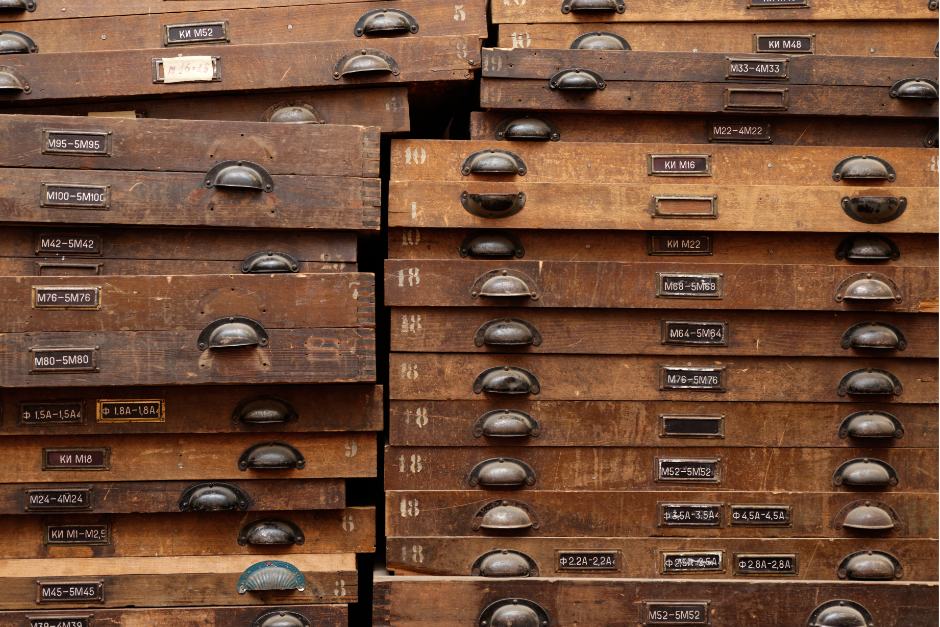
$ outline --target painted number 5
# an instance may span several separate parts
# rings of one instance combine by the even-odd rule
[[[465,21],[466,15],[464,11],[462,10],[464,5],[455,5],[455,10],[454,21]]]

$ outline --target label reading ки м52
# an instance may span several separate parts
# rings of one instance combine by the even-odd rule
[[[213,22],[182,24],[172,24],[164,25],[164,41],[166,46],[225,42],[229,41],[228,26],[228,20]]]

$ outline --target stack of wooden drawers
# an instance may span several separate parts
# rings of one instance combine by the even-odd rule
[[[388,565],[398,575],[376,583],[375,626],[774,625],[859,627],[937,624],[938,253],[936,4],[871,2],[863,17],[891,22],[856,23],[857,11],[807,0],[631,4],[615,0],[507,0],[491,5],[502,49],[483,50],[482,113],[472,114],[470,142],[392,141],[386,303],[391,306],[390,441],[385,464]]]

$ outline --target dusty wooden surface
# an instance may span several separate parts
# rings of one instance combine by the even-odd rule
[[[58,276],[159,275],[202,274],[234,274],[241,273],[242,261],[206,261],[196,262],[180,260],[152,260],[124,259],[101,261],[90,259],[75,259],[63,261],[59,258],[50,259],[0,258],[0,276]],[[359,264],[354,263],[321,263],[301,264],[303,273],[316,273],[356,272]]]
[[[471,520],[487,504],[509,499],[533,513],[540,523],[539,527],[519,530],[510,535],[528,537],[667,537],[868,538],[875,542],[883,538],[934,538],[936,534],[937,498],[930,493],[857,493],[716,492],[706,489],[691,491],[670,491],[667,496],[651,491],[629,492],[578,491],[574,492],[523,491],[511,495],[502,490],[482,491],[386,491],[386,532],[388,536],[436,536],[440,537],[500,535],[471,529]],[[841,509],[861,499],[885,504],[897,514],[901,528],[874,532],[835,527],[834,521]],[[658,503],[724,504],[723,525],[715,527],[660,526]],[[791,525],[756,526],[727,524],[731,504],[792,505]]]
[[[442,446],[485,447],[508,444],[523,447],[586,446],[600,447],[611,446],[650,447],[663,446],[722,447],[820,447],[851,448],[856,446],[898,448],[934,448],[938,443],[937,405],[909,405],[902,408],[876,403],[839,404],[825,403],[775,403],[555,401],[543,401],[504,397],[467,401],[390,401],[390,442],[397,446]],[[840,438],[840,425],[854,412],[885,411],[899,420],[904,431],[902,438]],[[539,435],[506,438],[475,435],[474,428],[477,420],[487,413],[500,410],[518,410],[526,413],[538,423]],[[723,437],[681,437],[663,435],[662,416],[722,417]]]
[[[583,34],[601,31],[617,34],[627,40],[633,51],[670,51],[728,53],[755,53],[753,35],[815,35],[812,55],[842,55],[862,57],[931,57],[936,40],[936,30],[930,21],[913,21],[879,22],[772,21],[755,23],[739,22],[714,23],[700,22],[631,24],[627,22],[599,24],[585,23],[541,24],[535,23],[499,24],[498,48],[568,49],[576,38]],[[608,14],[606,22],[617,16]],[[807,53],[804,48],[795,52]]]
[[[663,312],[648,310],[514,309],[420,308],[392,308],[391,351],[428,352],[550,354],[743,355],[766,356],[873,357],[936,358],[938,353],[938,318],[934,315],[847,313],[787,312],[754,312],[736,311],[703,313],[694,309]],[[905,350],[887,349],[843,348],[840,342],[846,332],[855,325],[876,322],[893,326],[901,331],[907,342]],[[477,345],[474,340],[483,325],[501,320],[521,320],[534,326],[542,339],[538,345]],[[721,346],[677,344],[664,325],[671,321],[686,321],[726,323]]]
[[[894,492],[937,492],[937,470],[931,460],[936,457],[936,449],[871,449],[771,448],[667,447],[665,443],[659,448],[519,447],[507,445],[481,448],[387,447],[385,451],[385,486],[387,490],[459,490],[470,488],[471,470],[486,460],[516,460],[528,465],[535,477],[534,484],[508,487],[507,495],[523,499],[530,490],[611,490],[649,490],[665,493],[688,490],[693,487],[703,490],[762,491],[851,492],[863,498]],[[897,486],[859,487],[833,484],[834,473],[845,461],[872,457],[888,464],[897,472]],[[718,468],[711,480],[680,480],[658,479],[658,460],[684,460],[714,460]]]
[[[561,142],[598,142],[653,143],[658,142],[708,144],[711,118],[704,116],[678,116],[580,113],[574,114],[530,111],[512,112],[489,111],[485,112],[470,112],[470,139],[478,141],[500,140],[495,135],[496,127],[505,120],[531,115],[549,120],[559,128]],[[745,113],[739,116],[716,119],[756,125],[769,126],[772,144],[779,145],[823,146],[923,147],[925,137],[933,125],[930,120],[892,119],[880,120],[876,123],[859,118],[821,118],[807,117],[795,118]],[[507,150],[520,145],[519,141],[509,141],[502,143]],[[713,24],[702,24],[708,33],[716,33]],[[885,23],[879,23],[877,28],[882,29]]]
[[[382,427],[382,386],[366,385],[329,385],[303,386],[283,385],[279,386],[241,386],[237,389],[225,386],[126,388],[63,387],[36,391],[25,389],[7,389],[2,396],[0,433],[7,435],[27,435],[185,433],[264,433],[271,437],[282,437],[282,433],[333,431],[380,431]],[[298,413],[297,422],[252,424],[231,422],[240,404],[262,397],[273,398],[285,402]],[[106,422],[120,406],[131,405],[135,401],[163,401],[163,415],[161,421],[140,421],[151,416],[136,416],[137,420]],[[78,409],[77,423],[55,424],[54,420],[61,419],[60,408],[70,411]],[[51,414],[37,424],[34,420],[41,410]]]
[[[372,553],[375,549],[375,509],[371,507],[356,507],[339,510],[287,511],[255,513],[231,512],[192,513],[184,515],[150,514],[43,516],[21,518],[7,517],[0,519],[3,539],[0,543],[0,558],[9,559],[112,557],[258,555],[278,555],[289,561],[293,555],[308,553]],[[274,545],[241,545],[238,541],[239,533],[253,523],[273,518],[293,523],[303,532],[302,544]],[[49,534],[68,526],[103,526],[108,527],[106,544],[84,544],[80,542],[52,544],[46,541]]]
[[[181,496],[188,488],[214,482],[212,480],[190,481],[65,483],[0,484],[0,514],[36,515],[50,512],[67,513],[172,513],[181,514],[179,504]],[[292,479],[285,490],[285,480],[237,480],[219,482],[236,488],[246,496],[246,509],[252,511],[269,511],[303,509],[339,509],[345,507],[345,481],[340,479]],[[91,490],[91,504],[88,508],[30,510],[26,491],[38,489]]]
[[[704,581],[680,580],[666,582],[631,579],[594,581],[579,579],[515,579],[496,582],[485,578],[380,577],[376,579],[373,603],[373,626],[378,627],[403,627],[430,623],[444,627],[469,627],[477,624],[479,613],[494,600],[519,598],[536,602],[547,611],[554,626],[572,627],[590,622],[620,622],[625,625],[642,625],[643,602],[651,600],[700,600],[709,602],[709,613],[713,623],[745,624],[756,617],[770,624],[803,624],[823,601],[834,599],[847,599],[862,603],[871,614],[876,624],[928,627],[936,623],[936,584],[812,582]]]
[[[318,627],[345,627],[347,623],[347,605],[317,605],[313,606],[279,605],[268,608],[250,607],[202,607],[146,608],[111,609],[95,608],[94,613],[95,624],[104,627],[119,627],[136,623],[141,624],[165,624],[169,622],[178,627],[203,627],[210,625],[250,624],[255,619],[272,611],[281,611],[298,613],[304,616]],[[55,617],[76,617],[87,616],[88,612],[76,611],[41,611],[29,610],[0,612],[0,627],[21,627],[27,617],[40,618],[44,616]]]
[[[766,265],[703,263],[697,260],[679,261],[656,261],[647,263],[499,261],[387,260],[385,264],[385,303],[390,306],[544,307],[679,309],[757,309],[780,310],[932,312],[937,310],[937,267],[893,268],[880,266]],[[661,298],[656,296],[657,273],[722,274],[723,290],[721,299],[685,298]],[[868,273],[884,275],[896,283],[902,300],[836,301],[835,295],[841,283],[852,277],[864,278]],[[521,297],[472,297],[471,288],[479,278],[491,270],[519,271],[529,278],[524,281],[539,298]]]
[[[512,550],[521,552],[535,560],[540,578],[556,576],[568,577],[660,579],[686,578],[729,579],[747,578],[828,581],[842,581],[837,574],[841,560],[856,552],[875,550],[888,553],[899,560],[903,569],[903,582],[931,582],[937,579],[938,550],[936,541],[903,539],[878,540],[862,539],[736,539],[592,538],[495,538],[473,537],[449,538],[415,537],[388,539],[387,556],[389,569],[396,573],[442,576],[471,576],[474,560],[491,551]],[[662,573],[663,552],[681,553],[698,551],[722,552],[722,567],[720,571],[705,573]],[[557,551],[615,551],[618,567],[610,570],[592,569],[574,571],[564,568]],[[737,574],[734,569],[739,554],[765,556],[769,562],[775,556],[791,560],[794,572],[784,575],[763,575]]]

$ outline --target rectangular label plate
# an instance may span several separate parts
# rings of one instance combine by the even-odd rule
[[[35,249],[37,255],[100,255],[102,250],[102,238],[98,235],[89,235],[69,233],[48,233],[39,235]]]
[[[105,447],[87,448],[43,448],[42,453],[42,471],[68,470],[110,470],[110,447]]]
[[[752,34],[752,49],[753,53],[800,54],[815,54],[815,34]]]
[[[670,321],[662,320],[662,344],[669,345],[714,346],[727,346],[728,330],[728,322],[722,322]]]
[[[41,154],[91,156],[101,156],[110,157],[112,153],[112,133],[108,131],[80,131],[43,129],[42,134]]]
[[[97,348],[30,348],[30,374],[72,372],[97,372]]]
[[[645,601],[642,606],[641,625],[709,625],[710,618],[709,613],[710,601],[670,601]]]
[[[47,489],[25,489],[25,511],[92,510],[92,488]]]
[[[724,415],[707,416],[677,415],[660,415],[660,437],[720,438],[724,438]]]
[[[709,141],[714,142],[755,143],[772,143],[771,126],[769,122],[762,120],[755,120],[747,122],[730,122],[722,120],[713,120],[708,123]]]
[[[751,59],[726,57],[726,79],[767,79],[784,80],[788,79],[788,59]]]
[[[56,615],[27,616],[27,627],[93,627],[92,618],[91,614],[73,615],[54,614]]]
[[[669,219],[717,219],[718,215],[717,204],[717,196],[662,195],[652,195],[650,203],[650,213],[652,218]]]
[[[96,581],[63,581],[37,582],[37,603],[86,602],[93,601],[104,602],[104,584],[102,580]]]
[[[97,403],[96,419],[98,423],[158,422],[165,422],[165,401],[161,399],[147,400],[125,399],[99,399]]]
[[[172,46],[228,42],[230,41],[228,20],[221,21],[179,24],[169,24],[163,25],[164,46]]]
[[[671,458],[655,457],[655,480],[663,482],[709,483],[721,483],[720,458]]]
[[[678,154],[667,155],[661,154],[648,154],[648,175],[653,176],[712,176],[711,155],[707,154],[686,155]]]
[[[573,571],[583,572],[588,571],[598,571],[617,572],[621,571],[621,552],[617,550],[573,550],[556,549],[556,572]]]
[[[32,286],[32,308],[37,309],[74,310],[97,310],[101,309],[100,292],[100,286],[62,287]]]
[[[42,182],[40,193],[40,206],[46,208],[72,208],[106,210],[110,208],[110,185],[89,185],[65,183],[52,183]]]
[[[782,576],[789,575],[794,576],[798,575],[798,556],[794,554],[744,554],[734,553],[733,558],[733,576]]]
[[[723,526],[723,513],[724,505],[720,503],[673,503],[661,502],[657,504],[659,509],[658,526],[679,527],[714,527],[719,528]]]
[[[810,5],[808,0],[747,0],[747,8],[808,8]]]
[[[45,525],[44,545],[110,545],[110,524],[88,524],[86,525]]]
[[[84,405],[82,401],[63,401],[59,402],[24,402],[20,404],[19,424],[23,426],[36,426],[66,424],[84,424]]]
[[[713,240],[711,234],[697,233],[662,233],[660,234],[650,234],[648,238],[648,255],[653,256],[692,255],[713,255]]]
[[[723,549],[714,551],[682,551],[678,552],[664,551],[660,552],[660,565],[662,574],[670,574],[696,572],[719,573],[724,572]]]
[[[725,97],[724,110],[754,111],[773,110],[787,110],[789,105],[789,87],[765,88],[727,87],[725,91]]]
[[[728,518],[729,524],[734,525],[765,526],[788,526],[792,524],[792,505],[757,505],[733,504],[729,506],[730,511]]]
[[[724,367],[682,367],[660,366],[660,390],[666,391],[671,390],[690,390],[720,392],[725,392]]]
[[[723,299],[723,274],[696,274],[657,272],[656,277],[655,294],[656,298],[696,298]]]
[[[174,68],[180,66],[181,78],[175,78],[171,77],[169,81],[166,78],[164,72],[164,58],[152,58],[152,82],[156,84],[186,82],[221,82],[220,57],[214,56],[208,58],[211,63],[211,72],[206,72],[204,76],[197,76],[199,70],[204,68],[200,65],[190,68],[182,67],[178,59],[182,58],[174,59]],[[192,69],[194,72],[187,72],[186,69]],[[190,75],[194,76],[194,78],[184,78]],[[193,57],[198,60],[201,57]]]

